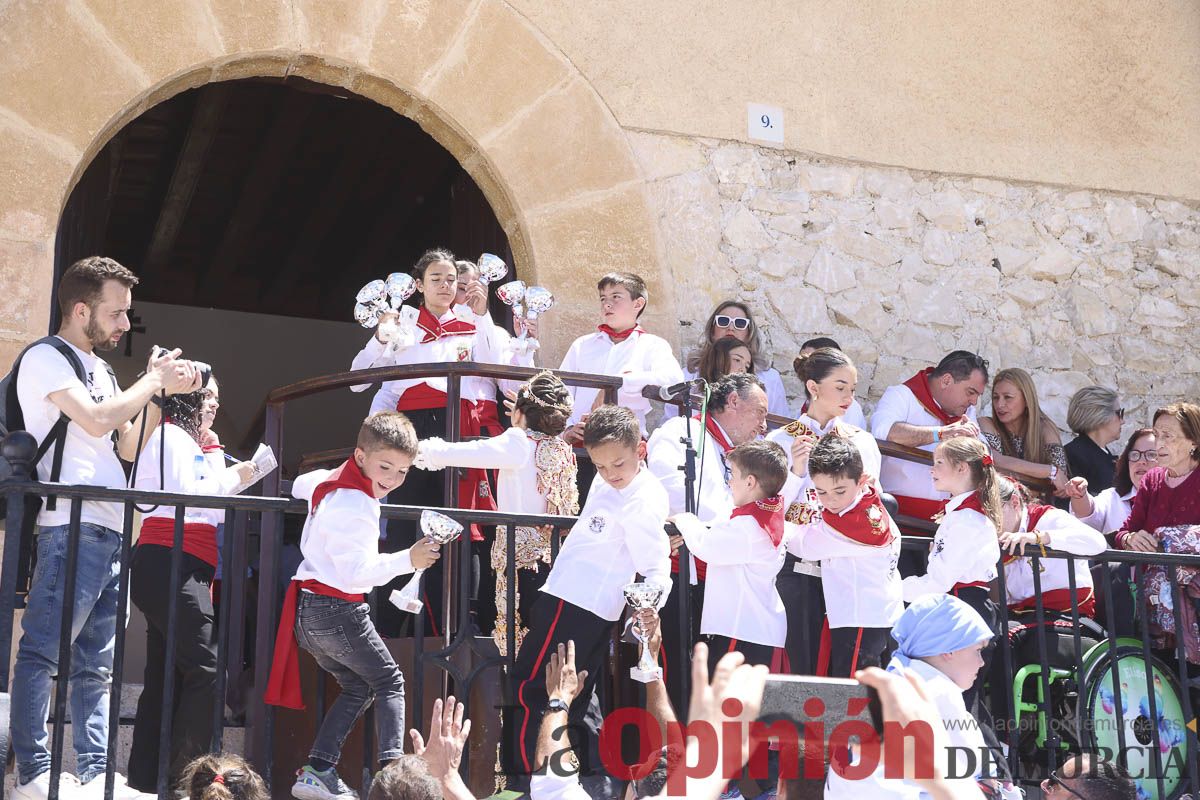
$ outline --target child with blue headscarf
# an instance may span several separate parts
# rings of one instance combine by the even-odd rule
[[[890,632],[897,645],[887,669],[891,672],[914,671],[924,679],[929,700],[934,704],[946,727],[947,746],[945,755],[947,774],[954,777],[978,779],[983,766],[984,740],[978,723],[965,707],[962,692],[973,684],[983,664],[982,651],[994,634],[981,615],[965,602],[948,594],[925,595],[908,606]],[[915,783],[885,776],[882,762],[866,779],[848,780],[841,776],[838,755],[834,754],[826,785],[825,798],[899,798],[917,800],[930,797]]]

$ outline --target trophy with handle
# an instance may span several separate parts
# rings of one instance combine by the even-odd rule
[[[527,322],[534,320],[554,306],[554,297],[548,289],[538,286],[527,287],[524,298],[526,312],[524,317]],[[528,338],[528,325],[524,325],[519,339],[524,340]]]
[[[426,536],[443,546],[457,539],[463,530],[463,525],[441,513],[426,509],[421,513],[420,526]],[[393,591],[389,598],[390,602],[402,611],[415,614],[419,614],[424,605],[419,596],[420,581],[425,569],[418,567],[408,583],[401,589]]]
[[[480,282],[485,286],[503,278],[508,274],[508,267],[506,263],[497,256],[489,253],[483,253],[479,258],[477,264]]]
[[[378,325],[380,317],[388,309],[387,298],[387,286],[383,280],[373,280],[360,289],[356,296],[356,304],[354,310],[354,318],[363,328],[372,328]]]
[[[632,630],[634,635],[639,640],[641,653],[638,664],[629,671],[634,680],[644,683],[652,683],[662,678],[662,669],[656,664],[649,651],[648,644],[649,637],[640,626],[640,612],[649,609],[656,609],[664,591],[664,586],[647,582],[634,582],[623,587],[623,593],[628,604],[635,614]]]

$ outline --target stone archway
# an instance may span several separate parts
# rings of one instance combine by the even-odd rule
[[[46,331],[56,228],[66,197],[93,157],[124,124],[148,108],[180,92],[213,81],[243,77],[295,75],[349,89],[415,120],[460,162],[482,190],[505,230],[522,273],[553,288],[561,304],[548,321],[546,363],[556,363],[572,336],[591,327],[595,274],[608,269],[631,268],[643,273],[657,298],[666,284],[642,177],[621,128],[594,89],[548,39],[502,0],[439,0],[435,4],[390,0],[263,0],[251,9],[238,0],[54,0],[44,3],[10,4],[0,16],[0,187],[0,283],[13,289],[0,299],[0,358],[12,358],[19,346]],[[647,320],[664,328],[671,311],[660,303]]]

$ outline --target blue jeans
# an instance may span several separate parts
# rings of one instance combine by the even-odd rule
[[[109,691],[114,653],[122,535],[105,527],[85,522],[80,525],[79,544],[71,638],[70,707],[74,745],[77,755],[77,776],[85,783],[106,771],[109,710]],[[13,673],[11,707],[12,740],[20,783],[25,783],[50,770],[47,724],[52,682],[58,672],[60,635],[69,526],[40,527],[37,537],[37,561],[22,623],[22,634]]]
[[[346,737],[367,708],[374,702],[379,762],[392,761],[403,754],[404,732],[404,680],[399,668],[376,631],[370,618],[368,605],[302,591],[299,595],[295,632],[299,644],[313,656],[318,666],[331,674],[341,686],[341,692],[326,712],[310,751],[310,757],[337,764]]]

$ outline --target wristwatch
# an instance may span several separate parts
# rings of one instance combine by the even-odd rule
[[[1057,478],[1059,471],[1058,465],[1050,465],[1050,473],[1049,478],[1052,483]]]
[[[551,698],[548,702],[545,713],[560,712],[566,713],[569,712],[569,704],[558,698]]]

